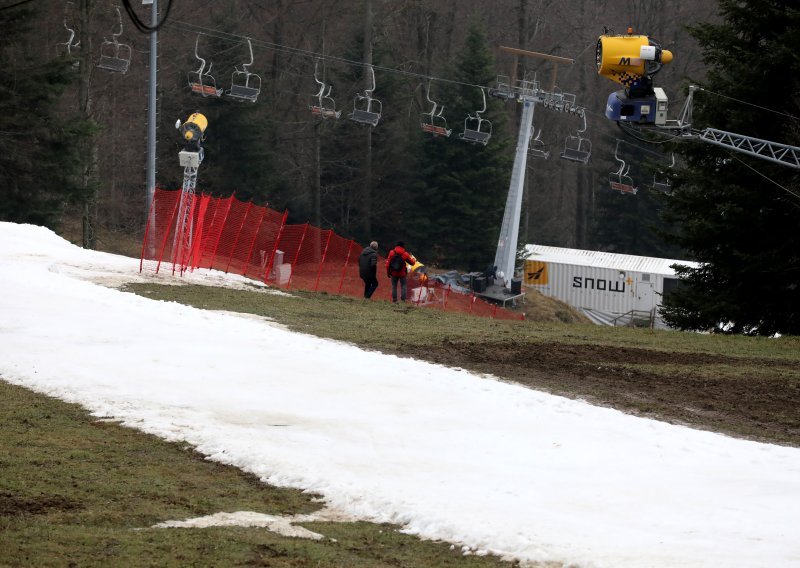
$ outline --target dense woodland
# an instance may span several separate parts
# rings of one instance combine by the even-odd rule
[[[657,39],[676,56],[655,78],[670,96],[670,117],[679,113],[689,83],[715,86],[696,99],[695,114],[709,126],[791,144],[798,144],[798,62],[789,55],[799,36],[797,9],[789,2],[774,0],[657,3],[649,0],[346,0],[198,1],[159,0],[157,112],[157,186],[172,189],[182,185],[175,122],[198,110],[210,119],[197,190],[288,210],[290,222],[309,222],[363,242],[376,237],[383,246],[400,237],[427,265],[476,270],[492,262],[500,228],[517,137],[517,104],[487,97],[484,118],[492,123],[492,136],[486,147],[460,141],[467,117],[484,107],[482,87],[494,87],[498,75],[534,78],[555,90],[576,94],[576,103],[586,108],[586,130],[579,133],[592,143],[592,156],[586,166],[558,158],[568,138],[584,128],[578,117],[537,107],[533,125],[550,154],[549,160],[529,158],[519,242],[728,263],[730,276],[737,252],[720,259],[711,252],[731,229],[690,233],[684,226],[689,217],[722,208],[725,188],[714,189],[711,202],[699,195],[721,180],[771,186],[751,170],[763,171],[781,187],[797,190],[797,174],[756,160],[721,160],[726,152],[694,143],[650,145],[627,135],[603,116],[606,97],[619,86],[596,74],[595,46],[604,26],[621,34],[629,28]],[[0,219],[57,226],[67,215],[84,219],[84,246],[94,247],[93,231],[101,225],[141,236],[145,219],[146,129],[150,36],[137,29],[121,3],[96,0],[53,2],[30,0],[0,5],[2,63],[0,110]],[[249,38],[254,62],[247,69],[261,80],[256,103],[200,96],[190,90],[188,76],[204,58],[219,89],[228,90],[250,58]],[[798,219],[800,199],[784,192],[748,188],[747,215],[766,208]],[[797,235],[783,242],[773,262],[786,272],[778,285],[797,310]],[[357,96],[371,87],[370,64],[376,73],[373,96],[383,104],[380,123],[372,129],[347,120]],[[124,75],[97,68],[98,59],[114,38],[132,48],[130,67]],[[422,132],[420,125],[431,108],[428,97],[442,106],[452,135],[445,140]],[[320,81],[328,85],[342,118],[324,121],[310,112]],[[711,319],[692,317],[704,309],[683,305],[673,312],[676,324],[699,329],[732,316],[717,311]],[[636,196],[610,191],[608,176],[618,168],[622,157],[640,190]],[[509,55],[501,45],[575,59],[571,66]],[[654,180],[668,176],[688,200],[673,199],[651,189]],[[768,330],[751,309],[740,331]],[[137,16],[149,24],[151,7],[131,2]],[[768,217],[760,230],[776,225],[792,227],[791,219]],[[800,323],[795,323],[769,326],[771,331],[796,329]],[[739,303],[759,292],[751,289],[740,293]],[[744,242],[751,256],[760,248]],[[765,60],[762,46],[774,48]]]

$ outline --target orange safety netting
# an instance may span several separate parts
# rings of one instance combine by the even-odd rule
[[[309,224],[286,225],[287,213],[239,201],[233,197],[221,198],[156,189],[143,240],[140,269],[158,273],[166,266],[175,273],[204,268],[233,273],[283,288],[324,292],[358,297],[363,296],[364,284],[359,275],[359,256],[364,247],[329,230],[320,229]],[[522,315],[487,302],[471,293],[463,294],[431,281],[422,284],[413,274],[407,280],[407,302],[418,306],[502,319],[524,319]],[[378,256],[378,274],[379,286],[372,298],[389,301],[391,297],[391,280],[385,276],[385,257]]]

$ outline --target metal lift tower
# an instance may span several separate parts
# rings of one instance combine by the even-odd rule
[[[496,277],[504,287],[510,289],[515,267],[521,209],[529,144],[531,139],[534,110],[537,103],[554,110],[579,116],[585,120],[585,109],[575,104],[575,95],[555,91],[556,74],[559,64],[572,64],[575,60],[567,58],[501,46],[500,50],[519,56],[533,57],[553,61],[556,65],[550,92],[542,89],[537,81],[515,80],[507,80],[503,77],[498,78],[497,87],[489,90],[489,95],[506,100],[515,100],[523,105],[515,157],[506,205],[494,263]],[[584,156],[576,157],[561,156],[569,160],[585,162],[588,158],[588,151]]]

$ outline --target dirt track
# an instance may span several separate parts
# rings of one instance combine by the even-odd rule
[[[641,349],[583,345],[550,344],[545,347],[506,340],[500,342],[456,343],[446,340],[416,351],[406,347],[403,354],[438,363],[488,374],[555,394],[581,399],[634,414],[760,441],[800,446],[800,383],[780,376],[793,369],[787,365],[771,360],[756,360],[767,378],[726,376],[725,368],[740,364],[743,359],[702,354],[670,353]],[[636,369],[636,365],[666,365],[679,370],[664,378]],[[714,373],[700,373],[710,367]]]

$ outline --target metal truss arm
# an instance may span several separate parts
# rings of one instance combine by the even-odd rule
[[[800,148],[728,132],[711,128],[706,128],[693,136],[711,144],[727,148],[769,161],[795,168],[800,170]]]

